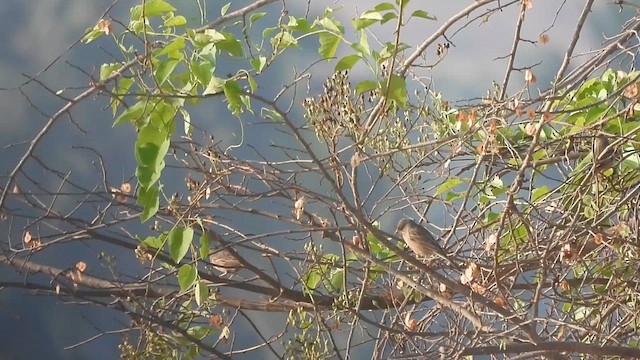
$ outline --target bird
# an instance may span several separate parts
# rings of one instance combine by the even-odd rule
[[[600,174],[610,168],[616,165],[617,158],[617,154],[616,150],[612,147],[608,138],[606,135],[599,134],[594,137],[593,146],[593,160],[595,167],[595,171]]]
[[[224,248],[222,248],[215,250],[209,256],[209,260],[213,268],[221,272],[223,276],[232,273],[236,272],[244,267],[242,263],[231,252]]]
[[[410,219],[404,218],[397,223],[396,234],[400,234],[405,242],[416,255],[423,257],[428,257],[432,255],[436,255],[445,259],[445,260],[449,260],[446,253],[436,240],[432,234],[426,229]]]

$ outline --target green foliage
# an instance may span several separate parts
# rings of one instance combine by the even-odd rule
[[[188,251],[191,245],[193,237],[194,231],[191,227],[175,227],[169,232],[168,237],[169,249],[169,253],[174,262],[178,263],[184,258]]]
[[[415,46],[402,42],[399,31],[391,41],[372,37],[373,30],[399,22],[401,31],[408,21],[436,20],[435,16],[422,9],[407,12],[408,1],[380,2],[343,25],[331,7],[316,17],[297,17],[284,11],[276,24],[266,24],[269,12],[250,12],[240,19],[215,26],[193,27],[192,18],[182,15],[177,1],[149,0],[132,7],[127,31],[112,38],[122,53],[122,62],[109,62],[100,66],[99,81],[106,81],[122,70],[120,79],[105,84],[112,97],[113,125],[131,124],[138,135],[132,151],[136,161],[137,199],[143,222],[160,216],[199,220],[204,211],[199,202],[218,177],[249,179],[218,202],[251,214],[261,210],[228,200],[257,183],[288,183],[284,189],[259,189],[256,204],[275,193],[327,191],[318,197],[323,205],[349,201],[363,195],[367,198],[354,206],[359,217],[374,219],[390,209],[415,212],[424,216],[432,202],[456,212],[451,239],[466,231],[462,241],[495,239],[495,244],[465,245],[455,250],[469,262],[485,260],[484,272],[513,262],[527,276],[535,274],[538,285],[544,283],[546,274],[526,265],[540,262],[550,229],[536,229],[546,216],[568,227],[578,223],[590,231],[609,221],[611,212],[632,213],[632,207],[614,203],[630,185],[640,183],[639,125],[634,116],[640,107],[626,89],[637,81],[640,74],[608,71],[569,90],[558,88],[553,101],[524,98],[524,92],[508,98],[496,83],[478,103],[453,105],[420,80],[401,66]],[[331,317],[360,310],[354,307],[374,285],[399,290],[396,296],[406,304],[422,304],[429,297],[404,282],[388,279],[389,270],[406,266],[389,246],[393,239],[373,236],[341,203],[333,214],[337,220],[345,217],[352,226],[329,236],[312,229],[294,287],[311,303],[324,296],[333,301]],[[193,150],[195,164],[189,171],[204,173],[203,185],[191,190],[188,209],[169,206],[160,212],[163,175],[172,144],[185,145],[199,129],[191,120],[190,107],[212,99],[225,99],[227,112],[216,113],[216,123],[238,118],[241,129],[239,143],[243,143],[245,116],[261,116],[271,127],[296,139],[300,148],[281,147],[293,164],[304,163],[301,173],[287,178],[289,167],[270,172],[244,166],[232,166],[233,156],[223,150],[221,166],[207,150]],[[144,248],[168,252],[175,265],[177,284],[186,296],[177,323],[192,337],[201,341],[211,334],[211,329],[193,322],[192,308],[205,312],[217,297],[197,268],[199,260],[208,258],[215,241],[204,230],[199,245],[193,243],[194,229],[190,226],[175,226],[167,233],[143,239]],[[302,105],[304,118],[298,120],[294,110],[283,110],[277,99],[272,102],[257,93],[273,84],[265,84],[261,77],[280,57],[315,52],[319,59],[333,64],[334,74],[328,77],[320,94],[309,94]],[[296,330],[284,343],[289,358],[328,358],[332,355],[322,310],[310,314],[301,308],[289,314],[288,324]],[[610,282],[633,280],[633,273],[625,270],[625,262],[637,261],[636,253],[618,244],[609,249],[623,260],[613,263],[583,252],[571,276],[585,281],[594,276]],[[591,149],[595,133],[629,140],[616,146],[623,159],[603,171],[597,171]],[[407,207],[381,205],[388,199],[375,199],[376,189],[359,189],[364,173],[373,188],[386,181],[405,197]],[[575,299],[562,305],[560,310],[576,321],[594,320],[599,314],[599,305]],[[592,286],[591,293],[615,298],[636,309],[637,294],[620,289],[614,292],[603,286]],[[316,244],[315,231],[341,242],[343,253],[337,255]],[[322,167],[322,190],[305,188],[299,177]],[[365,236],[362,252],[349,252],[343,242],[354,231]],[[81,41],[89,44],[109,32],[104,23],[88,30]],[[507,287],[489,275],[487,299],[493,300]],[[578,251],[554,249],[559,268],[570,263],[566,258]],[[579,234],[567,239],[566,243],[584,245],[591,235]],[[527,306],[520,298],[508,300],[518,314]],[[307,224],[296,215],[297,226],[311,227],[319,215],[313,214]],[[403,274],[397,276],[421,283],[424,274]],[[229,328],[223,327],[218,339],[223,342],[231,337]],[[348,72],[369,71],[352,83]],[[162,339],[156,345],[166,358],[168,353]],[[187,344],[189,339],[179,332],[171,335]],[[155,332],[149,331],[149,344],[156,344]],[[229,14],[231,2],[223,6],[220,14]],[[575,286],[565,290],[575,296],[581,292]],[[399,323],[388,307],[390,323]],[[285,217],[273,209],[272,217],[281,220]],[[619,235],[626,240],[630,236],[618,227]],[[452,170],[453,160],[465,164]],[[260,159],[266,168],[272,159]],[[125,342],[123,354],[132,353]],[[250,177],[262,171],[264,178]],[[349,186],[341,198],[335,195]],[[314,153],[300,155],[300,149]],[[566,269],[552,269],[566,275]]]

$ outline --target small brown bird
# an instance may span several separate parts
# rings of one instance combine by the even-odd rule
[[[599,134],[594,137],[593,146],[593,161],[595,165],[595,173],[601,173],[612,167],[616,165],[617,160],[617,152],[610,144],[609,138],[605,135]]]
[[[230,252],[224,248],[216,250],[209,255],[209,260],[213,268],[221,272],[223,276],[229,273],[233,273],[243,268],[242,263]]]
[[[433,235],[426,229],[410,219],[401,219],[398,223],[396,233],[400,233],[404,241],[415,254],[422,257],[428,257],[432,255],[436,255],[448,260],[447,254],[437,242]]]

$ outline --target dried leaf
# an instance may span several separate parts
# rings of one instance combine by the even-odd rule
[[[220,328],[224,327],[224,323],[221,315],[220,314],[216,314],[209,317],[209,324],[214,327],[219,328]]]
[[[354,235],[352,238],[352,244],[356,247],[360,248],[362,247],[362,243],[361,239],[359,235]]]
[[[356,153],[351,157],[350,164],[352,168],[354,168],[358,167],[360,163],[361,162],[360,157],[358,153]]]
[[[304,208],[305,200],[304,196],[296,200],[294,204],[294,216],[296,220],[300,220],[304,212]]]
[[[405,324],[408,330],[413,331],[415,331],[417,328],[418,323],[416,319],[412,318],[410,313],[407,313],[404,320],[405,320]]]
[[[545,44],[549,43],[550,39],[549,35],[545,33],[539,36],[539,42],[544,45]]]
[[[627,98],[631,99],[632,98],[636,98],[638,95],[638,83],[634,83],[626,86],[623,91],[622,95]]]
[[[536,113],[534,109],[529,108],[526,110],[526,114],[529,119],[531,119],[535,118]]]
[[[86,270],[87,266],[87,264],[85,262],[81,261],[77,263],[76,262],[75,266],[78,271],[83,272]]]
[[[29,231],[26,231],[24,235],[23,240],[25,244],[29,244],[32,240],[32,237]]]
[[[132,189],[132,187],[130,183],[126,182],[126,183],[121,184],[120,189],[121,192],[125,194],[130,194]]]
[[[481,295],[483,295],[486,291],[486,287],[483,286],[476,283],[473,283],[471,286],[472,291]]]
[[[532,84],[536,82],[537,80],[536,76],[533,73],[530,69],[527,69],[525,72],[525,80],[528,84]]]
[[[496,244],[498,239],[496,233],[492,233],[485,241],[485,251],[487,252],[491,252]]]
[[[562,246],[560,257],[561,261],[565,263],[573,263],[576,259],[577,261],[577,255],[578,257],[576,246],[574,243],[568,243]]]
[[[604,242],[604,238],[603,235],[598,233],[594,235],[594,241],[596,245],[600,245]]]
[[[97,28],[102,31],[107,35],[109,35],[111,32],[112,34],[112,25],[111,21],[103,19],[102,19],[98,21]]]

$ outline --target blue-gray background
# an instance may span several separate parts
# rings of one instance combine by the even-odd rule
[[[43,0],[37,1],[3,0],[0,12],[0,36],[3,46],[0,56],[0,106],[0,175],[7,176],[30,141],[48,120],[30,106],[26,98],[15,89],[30,76],[34,75],[62,56],[53,66],[40,75],[39,79],[55,90],[88,84],[87,77],[64,62],[70,63],[95,74],[101,63],[116,61],[107,52],[116,53],[108,38],[100,39],[98,45],[79,45],[67,50],[89,27],[93,26],[112,0]],[[29,296],[28,292],[4,288],[0,293],[0,359],[117,359],[120,334],[104,335],[85,345],[64,349],[98,334],[125,328],[128,320],[114,312],[98,308],[66,304],[55,298]],[[89,145],[103,153],[108,170],[108,182],[118,184],[130,177],[135,169],[131,148],[136,134],[126,126],[111,129],[112,118],[103,101],[86,101],[72,111],[73,119],[88,133],[84,135],[65,119],[61,119],[35,153],[59,169],[71,172],[78,178],[86,178],[89,186],[96,182],[95,167],[90,166],[93,154],[70,149],[71,145]],[[432,71],[422,73],[451,101],[483,96],[493,81],[502,82],[506,61],[495,58],[509,54],[516,17],[516,6],[495,14],[484,24],[474,23],[455,37],[447,58]],[[534,68],[540,88],[545,88],[555,74],[583,4],[572,0],[564,3],[560,16],[555,16],[562,2],[533,0],[534,7],[528,13],[522,36],[535,41],[544,30],[549,29],[550,43],[546,45],[525,45],[518,55],[517,68],[543,62]],[[576,53],[600,47],[603,36],[615,34],[632,14],[600,0],[586,25]],[[410,22],[401,39],[414,47],[423,41],[449,17],[469,5],[470,1],[413,1],[411,7],[419,6],[439,19],[435,22]],[[290,51],[260,82],[275,85],[274,91],[291,78],[294,65],[300,69],[318,57],[316,51]],[[74,246],[35,259],[63,268],[78,261],[96,257],[96,247]],[[343,7],[338,14],[349,30],[348,19],[368,9],[366,2],[316,1],[313,8],[317,15],[326,6]],[[24,91],[43,112],[53,114],[63,103],[37,86],[25,86]],[[129,8],[140,2],[120,1],[109,15],[126,23]],[[229,117],[227,125],[217,126],[217,136],[233,139],[238,130],[236,121]],[[215,112],[205,102],[191,113],[196,122],[209,118]],[[288,1],[290,15],[302,17],[306,1]],[[314,84],[320,84],[332,65],[314,67]],[[9,223],[0,223],[2,242],[20,243],[21,239],[7,237]],[[226,2],[206,1],[211,20]],[[391,40],[393,27],[373,30],[381,41]],[[197,17],[195,0],[181,0],[179,6]],[[14,280],[22,278],[9,269],[0,267],[0,278]],[[280,16],[281,5],[277,3],[266,8],[272,20]],[[135,258],[123,256],[119,266],[135,265]],[[513,80],[511,93],[523,87],[523,78]],[[230,11],[237,9],[248,1],[233,1]],[[435,62],[435,48],[428,50],[427,58]],[[269,318],[256,321],[267,327]],[[246,141],[259,141],[250,134]],[[376,43],[371,35],[369,43],[374,47]],[[42,177],[41,182],[58,181]],[[262,95],[270,92],[263,85]]]

